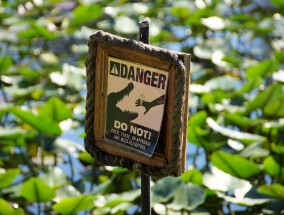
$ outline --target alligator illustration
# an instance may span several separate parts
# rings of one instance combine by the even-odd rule
[[[141,106],[145,107],[146,111],[143,113],[145,114],[152,108],[158,105],[164,104],[165,96],[166,95],[163,95],[151,101],[146,101],[142,99],[137,99],[135,103],[136,106]]]
[[[138,117],[138,113],[134,112],[126,111],[122,111],[118,106],[117,108],[117,104],[125,98],[126,95],[127,97],[130,93],[134,88],[134,87],[133,83],[129,83],[126,87],[119,91],[110,93],[107,97],[107,121],[106,125],[107,131],[108,131],[113,128],[114,124],[114,120],[116,120],[122,122],[128,123]]]

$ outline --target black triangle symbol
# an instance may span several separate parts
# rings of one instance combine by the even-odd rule
[[[115,63],[111,71],[111,74],[119,75],[119,73],[116,65]]]

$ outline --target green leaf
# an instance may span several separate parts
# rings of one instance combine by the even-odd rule
[[[15,209],[8,203],[10,202],[4,201],[6,200],[0,198],[0,215],[25,215],[25,211],[24,213],[23,209],[19,208]]]
[[[255,158],[267,157],[269,154],[269,150],[266,149],[262,147],[263,144],[258,142],[254,142],[256,143],[253,143],[249,145],[244,149],[241,151],[240,155],[244,157]]]
[[[75,197],[81,196],[81,194],[74,186],[70,185],[65,185],[57,189],[56,190],[56,196],[53,200],[53,201],[58,202],[59,202],[66,198]]]
[[[211,79],[206,82],[205,85],[207,87],[211,90],[216,90],[218,89],[226,91],[236,90],[240,85],[241,87],[241,80],[238,78],[230,76],[224,75],[226,76],[222,76],[214,78]]]
[[[119,33],[126,34],[135,34],[139,32],[136,21],[130,18],[131,17],[124,16],[120,16],[115,19],[114,30]]]
[[[112,194],[101,196],[100,196],[96,199],[94,203],[96,207],[103,207],[108,208],[106,207],[112,208],[119,205],[124,203],[131,202],[135,201],[136,198],[140,196],[141,192],[140,188],[136,190],[133,190],[124,192],[119,194]]]
[[[273,100],[283,94],[282,90],[282,86],[279,84],[272,84],[272,85],[264,90],[258,94],[257,95],[253,100],[248,103],[246,113],[250,113],[251,111],[259,108],[263,108]]]
[[[165,204],[155,203],[153,206],[154,211],[157,212],[154,214],[163,215],[182,215],[182,212],[183,214],[185,210],[179,211],[174,210],[168,207],[168,204]],[[209,213],[207,212],[202,212],[198,211],[198,209],[196,210],[199,212],[193,212],[189,213],[186,211],[185,213],[193,215],[209,215]]]
[[[134,205],[132,203],[124,202],[126,203],[122,203],[118,205],[113,207],[112,209],[111,207],[111,214],[120,214],[119,212],[123,212],[130,208],[130,207]],[[125,214],[126,213],[121,213],[121,214]]]
[[[284,83],[284,70],[280,70],[274,73],[273,74],[272,76],[274,80]]]
[[[275,50],[274,55],[278,62],[283,62],[284,60],[284,51],[276,51]]]
[[[172,6],[170,13],[174,16],[176,16],[180,18],[185,18],[189,16],[190,15],[190,11],[188,7],[184,6],[174,6],[173,8]]]
[[[118,196],[113,199],[111,198],[112,199],[107,199],[106,203],[105,203],[104,207],[108,207],[112,208],[119,205],[124,203],[129,201],[123,198],[121,198]]]
[[[250,182],[242,179],[237,178],[229,174],[228,174],[213,166],[211,169],[211,173],[205,173],[203,177],[203,184],[211,190],[213,190],[226,192],[231,191],[235,191],[235,195],[241,196],[241,197],[245,196],[248,191],[252,188],[252,186]]]
[[[29,27],[22,31],[18,33],[18,36],[21,38],[29,39],[41,37],[47,40],[52,40],[56,38],[55,33],[56,32],[51,32],[44,26],[40,24],[39,24],[32,20],[28,20],[28,23]]]
[[[211,59],[212,55],[212,50],[206,46],[202,45],[196,45],[195,47],[194,45],[193,51],[194,55],[199,58],[204,59]]]
[[[270,74],[278,69],[278,65],[274,60],[270,60],[270,59],[261,62],[255,66],[250,67],[246,72],[246,77],[254,79],[258,77],[263,77]]]
[[[217,103],[222,103],[222,100],[225,99],[231,98],[234,95],[230,92],[222,91],[220,90],[216,90],[218,91],[214,91],[214,93],[206,93],[202,95],[201,101],[204,103],[210,105],[208,104]]]
[[[270,99],[269,104],[268,102],[264,109],[264,114],[268,116],[275,117],[284,117],[284,95],[282,95],[278,97],[273,99]]]
[[[27,131],[22,129],[18,127],[12,128],[6,128],[0,127],[0,139],[5,138],[13,139],[18,137],[19,136],[27,134]]]
[[[93,195],[97,195],[103,193],[113,182],[113,177],[99,184],[91,193]]]
[[[208,130],[201,129],[200,127],[196,126],[189,126],[187,131],[188,135],[187,134],[188,140],[189,142],[202,147],[209,151],[215,150],[226,144],[226,141],[222,139],[218,138],[222,136],[215,134],[212,137]],[[217,138],[213,137],[215,136],[219,136]]]
[[[247,80],[247,82],[245,82],[242,86],[242,87],[239,91],[238,90],[239,94],[243,95],[243,93],[251,92],[252,90],[256,89],[261,85],[262,81],[263,80],[259,77],[255,77],[257,78]]]
[[[23,67],[18,68],[19,72],[19,74],[25,77],[33,78],[37,78],[39,77],[41,73],[40,73],[36,70],[28,68],[23,66]]]
[[[19,175],[20,171],[19,169],[11,169],[3,170],[5,169],[0,169],[0,189],[3,188],[7,187],[13,182],[15,178]]]
[[[58,122],[58,123],[71,117],[72,116],[72,112],[71,111],[63,101],[56,97],[52,97],[48,99],[40,110],[40,115],[43,116],[49,117],[53,121]]]
[[[78,156],[78,158],[81,162],[89,164],[94,164],[95,162],[94,158],[88,153],[86,152],[81,152]]]
[[[275,153],[284,155],[284,146],[283,145],[279,145],[274,144],[270,145],[272,146],[272,151]]]
[[[38,85],[23,87],[18,86],[14,85],[10,87],[5,88],[7,92],[8,93],[14,97],[14,98],[18,98],[23,99],[23,96],[25,100],[26,99],[30,97],[35,98],[39,96],[44,94],[44,92],[40,83],[39,85]]]
[[[46,183],[49,186],[53,188],[57,188],[67,183],[67,177],[65,173],[58,167],[54,166],[56,167],[49,166],[51,167],[48,167],[48,171],[45,173],[39,176],[39,180],[40,179]]]
[[[209,7],[205,7],[204,9],[196,10],[191,12],[190,16],[187,17],[186,23],[191,25],[195,25],[195,27],[197,27],[202,31],[203,28],[202,27],[201,22],[202,18],[207,17],[208,17],[216,15],[216,12]]]
[[[33,22],[31,23],[31,27],[36,33],[36,34],[42,37],[47,40],[52,40],[56,38],[55,35],[55,33],[54,32],[50,32],[46,27],[35,22]]]
[[[84,151],[84,147],[76,142],[71,140],[59,137],[60,138],[56,138],[54,142],[55,151],[58,153],[64,153],[73,154],[78,151]]]
[[[0,199],[0,206],[1,210],[0,211],[0,215],[10,215],[14,214],[14,210],[8,202],[1,198]]]
[[[226,56],[222,58],[222,62],[223,61],[233,64],[231,65],[239,66],[241,64],[241,60],[240,59],[236,57],[231,55],[232,56]]]
[[[57,212],[63,214],[75,214],[81,211],[90,209],[94,207],[94,203],[93,202],[95,198],[95,197],[87,195],[83,196],[81,196],[70,198],[66,198],[59,202],[53,205],[52,208]]]
[[[204,125],[207,117],[207,113],[204,111],[200,111],[191,116],[188,122],[188,126],[198,126],[200,127]]]
[[[34,202],[47,202],[52,200],[55,196],[55,191],[52,189],[44,182],[38,178],[33,177],[23,183],[22,186],[21,191],[20,191],[22,196],[29,201]]]
[[[68,87],[76,90],[77,91],[81,91],[79,90],[83,89],[82,83],[81,81],[84,75],[84,71],[82,68],[76,67],[72,65],[65,63],[62,66],[62,72],[52,72],[49,76],[52,82],[62,87]]]
[[[159,180],[153,187],[152,190],[152,202],[155,203],[166,202],[171,198],[173,197],[176,190],[182,183],[180,178],[177,178],[169,176]]]
[[[230,20],[238,22],[243,22],[247,21],[254,20],[254,17],[252,15],[248,14],[241,14],[237,13],[239,14],[235,14],[230,17]]]
[[[188,141],[196,145],[201,146],[207,149],[208,150],[213,150],[225,144],[223,141],[219,142],[217,141],[215,142],[210,140],[208,142],[206,138],[210,135],[209,134],[208,130],[205,130],[200,127],[204,127],[206,121],[207,115],[208,114],[204,111],[200,111],[190,117],[188,124],[188,128],[187,130],[188,136],[187,134],[188,140]]]
[[[45,64],[52,65],[57,65],[59,62],[59,60],[57,56],[52,52],[44,52],[46,53],[42,53],[40,56],[40,58]]]
[[[197,185],[203,185],[203,180],[202,176],[203,177],[201,172],[197,169],[193,168],[194,169],[191,169],[185,172],[181,175],[181,180],[186,183],[186,182],[190,182]]]
[[[273,197],[280,198],[284,199],[284,186],[280,184],[276,183],[269,185],[263,185],[259,187],[257,191],[262,194],[268,195]]]
[[[245,128],[249,126],[251,126],[257,121],[246,117],[244,117],[238,114],[226,114],[225,116],[228,121],[233,124],[236,125],[241,128]]]
[[[225,136],[235,139],[247,142],[253,142],[257,141],[262,142],[266,140],[266,138],[262,136],[256,134],[252,134],[244,132],[242,132],[226,128],[222,127],[216,122],[211,118],[207,118],[206,123],[207,121],[208,126],[212,128],[215,131],[220,133]]]
[[[125,168],[119,167],[106,166],[105,169],[115,174],[122,174],[128,172],[129,172],[129,170]]]
[[[8,56],[2,56],[4,57],[0,57],[0,76],[3,75],[7,74],[8,69],[12,66],[12,59]]]
[[[5,146],[9,145],[14,146],[25,146],[27,137],[28,138],[34,138],[35,134],[35,132],[34,131],[30,131],[24,130],[18,127],[12,128],[6,128],[0,127],[0,145]]]
[[[172,203],[168,205],[168,207],[174,210],[181,210],[183,209],[188,210],[192,210],[205,202],[205,194],[203,190],[204,189],[199,186],[189,183],[185,184],[183,184],[179,186],[176,190],[174,195],[174,199]]]
[[[95,207],[95,208],[92,212],[92,214],[100,214],[104,215],[111,214],[111,208],[105,208]],[[118,215],[123,215],[123,213],[118,213]]]
[[[201,23],[208,28],[212,30],[220,30],[224,28],[225,28],[226,24],[225,25],[224,19],[221,18],[216,16],[210,16],[212,17],[203,18],[201,19]],[[212,61],[214,62],[214,57]],[[223,54],[222,57],[223,59]]]
[[[32,112],[22,110],[18,108],[9,108],[10,112],[22,121],[28,124],[38,131],[43,133],[48,134],[60,135],[62,131],[57,123],[46,117],[41,116],[33,114]]]
[[[258,174],[261,170],[258,166],[258,165],[238,155],[229,154],[222,151],[216,151],[218,152],[214,152],[211,158],[211,163],[218,168],[223,171],[239,178],[243,178],[245,179],[249,178],[254,175]]]
[[[205,130],[201,129],[205,124],[206,119],[207,117],[207,113],[204,111],[200,111],[193,115],[192,116],[189,120],[188,123],[188,127],[187,131],[188,135],[187,134],[188,140],[188,141],[197,145],[205,145],[205,143],[206,141],[201,137],[206,135],[209,133]]]
[[[66,198],[59,202],[53,205],[52,208],[57,212],[63,214],[75,214],[81,211],[90,209],[95,206],[94,205],[93,200],[94,202],[95,197],[87,195],[85,196],[80,196],[72,198]]]
[[[20,198],[21,196],[20,192],[21,190],[22,184],[14,184],[16,185],[12,185],[8,187],[2,189],[1,191],[3,194],[7,194],[12,198]]]
[[[265,204],[271,201],[273,200],[271,199],[266,199],[260,198],[262,199],[248,198],[247,197],[241,198],[237,198],[229,196],[227,196],[221,193],[217,193],[218,197],[223,198],[225,201],[230,202],[236,204],[247,206],[253,206]]]
[[[284,167],[277,162],[273,156],[270,156],[266,158],[263,163],[264,170],[270,175],[273,176],[277,176],[281,175],[284,176]],[[280,156],[282,156],[281,154]]]
[[[271,2],[277,6],[282,7],[284,7],[284,2],[281,0],[271,0]]]
[[[101,6],[98,5],[100,4],[92,4],[88,5],[79,5],[78,8],[77,6],[73,12],[74,16],[72,20],[71,21],[71,26],[78,26],[84,24],[85,24],[96,21],[98,19],[103,15]]]

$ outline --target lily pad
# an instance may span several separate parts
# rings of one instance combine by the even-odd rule
[[[237,198],[225,195],[221,193],[216,194],[221,198],[223,198],[225,201],[241,205],[248,206],[262,205],[272,201],[273,200],[268,198],[266,199],[255,199],[244,197],[246,198]]]
[[[245,179],[249,178],[254,175],[258,174],[261,170],[258,165],[251,161],[244,158],[244,157],[237,155],[230,154],[222,151],[217,151],[215,152],[214,152],[211,158],[211,162],[214,163],[212,164],[223,171],[239,178],[243,178]]]
[[[2,169],[0,167],[0,189],[3,188],[7,187],[13,182],[15,178],[19,175],[20,171],[19,169],[6,169],[8,170]]]
[[[152,189],[152,200],[153,204],[156,203],[166,202],[173,197],[176,190],[182,183],[180,178],[177,178],[169,176],[159,180],[154,186]]]
[[[280,184],[276,183],[269,185],[263,185],[260,187],[259,187],[257,191],[262,194],[268,195],[272,197],[276,197],[279,198],[284,199],[284,186]]]
[[[47,202],[52,200],[55,196],[55,191],[51,188],[43,181],[38,178],[33,177],[23,183],[21,189],[21,195],[28,200],[32,202]]]
[[[227,192],[230,191],[234,191],[235,195],[239,197],[244,197],[248,191],[252,188],[252,184],[248,181],[241,179],[240,179],[222,171],[219,169],[213,166],[211,169],[211,173],[205,173],[203,177],[203,182],[205,186],[212,190]]]
[[[252,134],[244,132],[242,132],[226,128],[225,128],[221,126],[215,121],[211,118],[207,118],[206,123],[207,121],[208,126],[212,128],[215,131],[220,133],[225,136],[235,139],[248,142],[253,142],[257,141],[262,142],[266,140],[266,138],[262,136],[256,134]]]
[[[59,202],[53,205],[52,208],[57,212],[61,214],[75,214],[81,211],[90,209],[95,206],[94,205],[93,200],[94,202],[95,197],[94,197],[87,195],[86,196],[82,196],[65,198]]]
[[[205,194],[203,190],[200,186],[194,185],[190,183],[185,183],[187,184],[183,184],[176,189],[173,202],[168,205],[168,207],[174,210],[184,210],[182,209],[188,210],[192,210],[194,209],[203,203],[204,203],[205,199]]]

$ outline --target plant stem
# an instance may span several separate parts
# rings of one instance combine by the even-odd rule
[[[227,203],[227,207],[230,213],[230,215],[235,215],[235,214],[232,208],[230,203]]]
[[[278,176],[279,181],[281,181],[282,175],[282,171],[284,161],[283,163],[283,157],[281,154],[280,159],[280,164]]]
[[[200,147],[197,147],[195,152],[193,156],[193,159],[192,164],[193,162],[193,167],[196,168],[197,166],[196,162],[199,152]]]
[[[224,215],[224,213],[220,210],[218,210],[217,213],[219,215]]]
[[[55,153],[53,154],[54,162],[54,166],[57,166],[57,153]]]
[[[0,77],[0,89],[2,92],[3,98],[5,103],[9,102],[8,101],[8,98],[6,93],[2,84],[3,84],[1,78],[1,74]]]
[[[3,86],[3,84],[1,78],[1,74],[0,77],[0,91],[2,92],[4,103],[7,104],[8,102],[8,98]],[[3,122],[0,124],[5,125],[7,123],[8,117],[8,113],[5,113],[3,116]]]
[[[33,163],[31,161],[27,156],[27,152],[24,152],[24,151],[23,147],[20,147],[20,152],[23,158],[23,159],[29,168],[32,175],[34,176],[38,175],[37,174],[35,170],[35,167]]]
[[[71,180],[70,178],[71,182],[73,182],[74,178],[74,166],[72,160],[72,158],[69,152],[68,155],[68,161],[70,165],[71,175]]]
[[[41,167],[42,171],[45,171],[44,156],[44,139],[42,134],[40,133],[39,132],[40,140],[40,146],[39,150],[41,162]]]
[[[37,202],[37,214],[40,215],[40,210],[41,212],[40,206],[40,202]]]

